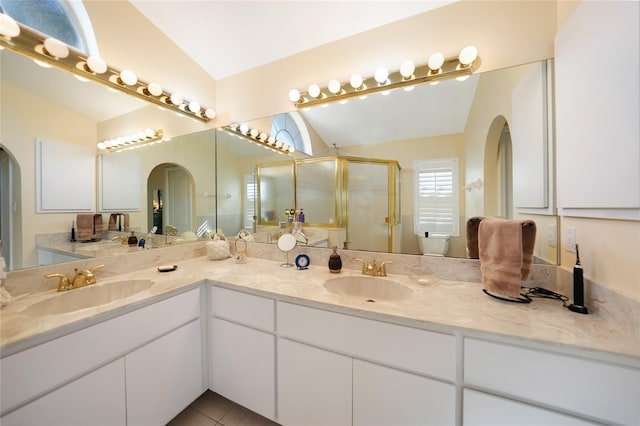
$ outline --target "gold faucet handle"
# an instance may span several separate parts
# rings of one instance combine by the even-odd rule
[[[77,288],[93,284],[97,283],[96,282],[94,271],[105,266],[103,265],[99,265],[89,269],[78,270],[77,268],[74,269],[76,274],[74,278],[73,283],[74,288]]]
[[[72,285],[68,278],[65,275],[57,273],[53,273],[55,274],[51,274],[45,275],[45,278],[59,278],[59,281],[57,291],[63,291],[68,290],[72,288]]]
[[[386,266],[384,265],[394,263],[391,261],[383,261],[380,265],[378,269],[378,274],[381,276],[385,276],[387,275],[386,270]]]
[[[356,258],[355,261],[358,261],[362,263],[362,273],[365,274],[367,270],[368,264],[365,260],[358,258]]]

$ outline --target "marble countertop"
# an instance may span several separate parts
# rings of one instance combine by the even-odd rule
[[[390,275],[386,278],[403,283],[414,292],[410,298],[397,302],[378,301],[371,303],[354,297],[337,295],[326,290],[323,284],[328,279],[340,276],[361,275],[359,271],[345,269],[339,274],[331,274],[326,267],[312,266],[306,270],[280,267],[281,262],[250,257],[245,264],[236,264],[233,258],[214,262],[204,257],[198,258],[177,262],[178,269],[172,272],[162,273],[154,267],[118,275],[102,276],[97,272],[98,285],[130,280],[149,279],[154,282],[150,288],[125,299],[64,314],[52,315],[25,314],[30,306],[45,299],[60,296],[53,290],[21,297],[0,310],[0,353],[5,356],[184,291],[191,289],[206,280],[253,293],[322,308],[415,327],[448,332],[461,332],[466,335],[514,338],[524,343],[545,344],[564,352],[603,359],[609,356],[631,365],[640,366],[640,343],[613,324],[596,315],[580,315],[563,308],[559,300],[536,299],[530,304],[521,304],[498,301],[485,295],[480,283],[442,280],[434,275]]]

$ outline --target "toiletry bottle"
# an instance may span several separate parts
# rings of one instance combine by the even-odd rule
[[[72,242],[76,242],[75,224],[75,222],[76,221],[72,220],[71,235],[70,241]]]
[[[341,273],[342,263],[340,256],[340,255],[337,254],[337,247],[333,247],[333,252],[330,256],[328,264],[329,269],[331,273]]]
[[[131,231],[131,236],[129,236],[128,241],[128,245],[131,246],[136,246],[138,242],[138,240],[134,233],[134,231]]]
[[[303,210],[304,209],[300,209],[299,218],[299,222],[304,223],[305,221],[305,216]]]

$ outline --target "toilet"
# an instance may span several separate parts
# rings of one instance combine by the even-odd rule
[[[422,234],[417,234],[418,244],[421,254],[425,255],[444,256],[447,254],[449,242],[449,235],[444,234],[440,234],[430,233],[428,237],[426,237]]]

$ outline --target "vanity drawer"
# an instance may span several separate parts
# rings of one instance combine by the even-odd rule
[[[220,287],[212,286],[210,294],[210,306],[213,316],[229,320],[241,324],[261,330],[271,332],[275,332],[275,300],[257,296]]]
[[[559,409],[590,416],[610,422],[626,424],[640,424],[640,370],[592,361],[567,355],[466,338],[464,342],[464,386],[470,385],[535,402]]]
[[[200,316],[200,289],[198,288],[67,335],[1,359],[0,364],[2,371],[0,413],[3,413],[24,402],[77,378],[178,327]]]
[[[376,362],[446,380],[454,381],[456,376],[456,338],[451,335],[402,326],[306,307],[284,302],[278,302],[277,321],[279,335],[359,358]]]

